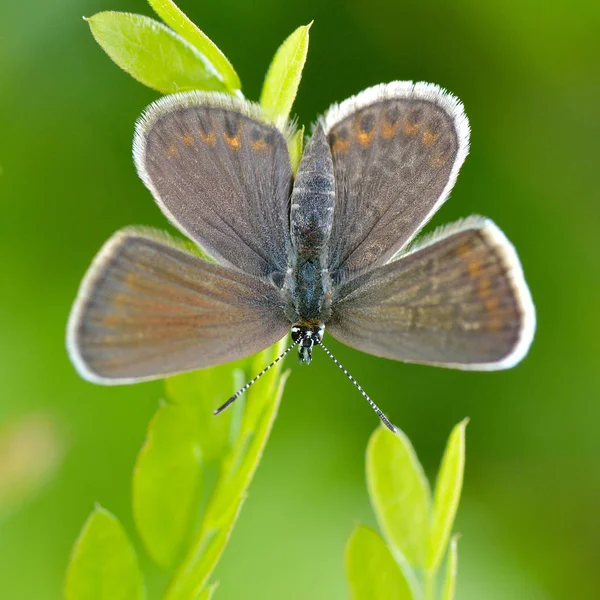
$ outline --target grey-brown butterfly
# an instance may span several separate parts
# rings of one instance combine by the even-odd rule
[[[71,358],[82,377],[100,384],[133,383],[229,362],[259,352],[291,332],[292,342],[278,360],[298,346],[300,361],[310,363],[313,347],[320,346],[352,380],[387,426],[394,427],[323,344],[324,331],[351,347],[385,358],[463,369],[492,370],[508,368],[519,362],[529,350],[535,327],[535,311],[516,252],[501,231],[489,218],[470,217],[414,242],[414,238],[447,198],[469,149],[469,126],[461,102],[441,88],[427,83],[396,82],[373,87],[329,109],[317,123],[294,178],[288,148],[295,129],[266,118],[258,105],[222,94],[191,92],[164,97],[150,106],[136,124],[134,158],[138,173],[169,220],[203,252],[191,251],[190,244],[146,228],[130,228],[117,232],[99,252],[83,281],[70,316],[66,341]],[[229,400],[223,408],[245,391],[262,372]]]

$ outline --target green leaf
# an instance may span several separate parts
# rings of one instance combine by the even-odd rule
[[[219,585],[218,583],[213,583],[206,588],[198,595],[193,599],[195,600],[211,600],[212,597]]]
[[[174,376],[165,380],[165,391],[168,402],[173,404],[194,407],[201,418],[197,419],[198,437],[201,447],[204,464],[212,463],[220,459],[227,450],[230,444],[230,435],[233,418],[237,409],[242,406],[243,402],[238,401],[234,406],[216,417],[212,415],[213,411],[220,406],[234,393],[239,389],[240,385],[239,379],[235,376],[235,372],[250,365],[249,359],[244,359],[233,363]]]
[[[432,571],[436,571],[444,554],[452,528],[459,502],[463,479],[465,456],[465,429],[469,419],[466,419],[454,427],[449,438],[438,476],[435,490],[433,511],[429,542],[426,569]]]
[[[126,533],[117,518],[101,507],[96,507],[85,524],[75,544],[67,571],[65,587],[65,600],[142,600],[145,596],[144,586],[136,555]]]
[[[303,125],[298,130],[288,144],[289,154],[290,152],[290,159],[292,166],[293,173],[296,174],[303,154],[303,149],[305,129]]]
[[[230,62],[220,50],[187,16],[172,0],[147,0],[154,10],[170,27],[199,51],[211,64],[229,90],[233,91],[241,89],[241,82],[236,72]]]
[[[367,484],[371,502],[381,530],[390,547],[401,554],[406,561],[415,567],[422,567],[425,563],[431,508],[431,492],[426,478],[412,446],[405,434],[399,430],[396,435],[383,426],[375,430],[368,444],[366,461]]]
[[[281,125],[285,124],[289,116],[299,85],[308,50],[310,25],[298,27],[284,42],[277,51],[269,67],[262,90],[260,102],[267,116],[277,121]]]
[[[143,84],[166,94],[194,89],[220,91],[228,91],[227,87],[210,61],[192,45],[163,24],[148,17],[127,13],[107,11],[99,13],[87,19],[93,35],[96,40],[115,63]]]
[[[190,536],[195,518],[202,478],[201,449],[198,436],[200,416],[196,407],[165,404],[160,407],[150,423],[146,441],[138,456],[133,477],[133,514],[138,531],[150,555],[157,564],[165,569],[171,567],[180,556]]]
[[[456,534],[451,540],[448,554],[445,579],[442,594],[442,600],[454,600],[457,571],[458,556],[457,555],[457,545],[458,537]]]
[[[223,551],[247,494],[248,488],[263,452],[277,412],[287,374],[281,372],[281,361],[256,382],[246,393],[246,403],[239,434],[223,458],[221,472],[202,519],[199,531],[186,556],[178,568],[165,595],[165,600],[187,600],[200,592],[206,584]],[[254,357],[246,376],[255,375],[285,349],[287,340],[284,340]]]
[[[347,544],[346,551],[346,571],[353,600],[412,600],[413,596],[410,586],[400,567],[395,561],[390,551],[378,533],[364,526],[360,526],[354,530]]]

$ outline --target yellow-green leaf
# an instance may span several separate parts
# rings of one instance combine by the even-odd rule
[[[201,449],[198,436],[200,416],[196,407],[192,406],[165,404],[158,409],[149,426],[146,441],[138,456],[133,477],[133,514],[137,528],[149,554],[158,565],[164,568],[173,566],[184,550],[190,535],[195,518],[202,478]]]
[[[99,13],[87,19],[93,35],[96,40],[115,63],[144,85],[166,94],[194,89],[212,91],[228,91],[227,87],[213,65],[202,53],[176,33],[161,23],[148,17],[129,13],[107,11]]]
[[[295,30],[283,43],[276,52],[268,70],[262,90],[260,102],[267,116],[273,119],[281,126],[287,121],[299,86],[308,50],[310,23],[306,26],[302,26]]]
[[[457,565],[458,561],[457,552],[457,546],[458,536],[456,535],[451,539],[448,555],[446,569],[445,579],[442,594],[442,600],[454,600],[457,572]]]
[[[212,463],[220,459],[227,450],[230,443],[230,431],[233,416],[243,402],[241,402],[216,417],[211,413],[220,406],[234,393],[239,389],[240,383],[235,376],[235,372],[249,365],[249,361],[246,359],[241,361],[207,369],[200,370],[171,377],[165,380],[165,389],[166,397],[169,403],[194,407],[201,418],[197,421],[198,435],[202,451],[203,460],[205,464]]]
[[[214,592],[215,592],[219,585],[218,583],[213,583],[207,587],[194,598],[194,600],[211,600],[213,596]]]
[[[410,586],[402,570],[396,562],[382,538],[374,531],[364,526],[360,526],[354,530],[346,546],[346,572],[353,600],[412,600],[413,596]]]
[[[290,155],[290,159],[292,166],[293,173],[296,174],[303,154],[303,150],[305,129],[304,126],[301,126],[289,142],[288,147]]]
[[[172,0],[148,0],[149,4],[160,17],[176,32],[193,46],[209,60],[216,71],[220,76],[229,90],[233,91],[241,89],[241,82],[235,70],[227,58],[208,36],[202,32]]]
[[[395,434],[382,425],[372,435],[368,445],[366,461],[367,483],[371,502],[381,530],[390,547],[397,552],[414,567],[423,567],[425,563],[431,508],[431,494],[428,482],[411,444],[405,434],[400,430]]]
[[[426,568],[430,571],[436,571],[444,554],[453,525],[459,502],[462,487],[465,457],[465,430],[468,420],[466,419],[454,427],[449,438],[438,476],[434,496],[434,502]]]
[[[142,600],[145,596],[142,577],[134,550],[123,528],[117,518],[101,507],[97,507],[92,513],[85,524],[75,544],[67,571],[65,587],[65,600]]]

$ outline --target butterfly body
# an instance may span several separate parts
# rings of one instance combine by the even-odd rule
[[[332,226],[335,195],[335,184],[331,152],[321,126],[317,126],[300,163],[290,200],[290,226],[291,250],[283,290],[285,301],[285,314],[292,324],[303,332],[304,343],[299,344],[300,361],[310,363],[313,334],[320,330],[321,341],[324,324],[331,316],[331,301],[333,290],[329,269],[329,239]]]
[[[294,134],[291,124],[283,127],[267,118],[256,104],[217,93],[189,92],[162,98],[148,108],[135,127],[134,158],[138,173],[169,220],[201,249],[202,255],[159,232],[137,228],[120,231],[103,246],[84,279],[69,319],[67,345],[74,364],[85,378],[101,384],[133,383],[240,359],[272,345],[290,331],[302,362],[310,362],[313,348],[322,344],[325,329],[339,341],[373,355],[404,361],[471,370],[494,370],[512,367],[526,355],[535,330],[535,312],[516,252],[499,228],[491,220],[473,216],[413,243],[415,237],[449,195],[469,148],[469,126],[460,101],[437,86],[425,83],[394,82],[369,89],[329,109],[316,125],[294,178],[288,148]]]

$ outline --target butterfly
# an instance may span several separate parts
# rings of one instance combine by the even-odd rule
[[[126,228],[116,233],[99,252],[83,280],[68,322],[67,345],[73,364],[83,377],[100,385],[133,383],[234,361],[267,348],[291,332],[291,344],[277,361],[297,346],[300,362],[311,362],[313,348],[320,347],[346,372],[389,428],[394,427],[322,343],[326,331],[341,342],[366,353],[395,360],[471,370],[494,370],[512,367],[527,354],[535,330],[535,310],[515,249],[492,220],[475,215],[414,240],[450,193],[469,148],[469,125],[461,101],[439,87],[428,83],[394,82],[375,86],[331,108],[317,122],[294,177],[289,150],[295,128],[268,118],[257,104],[219,93],[188,92],[164,97],[149,106],[135,125],[134,158],[137,171],[165,215],[193,244],[144,227]],[[237,398],[257,377],[223,406]]]

